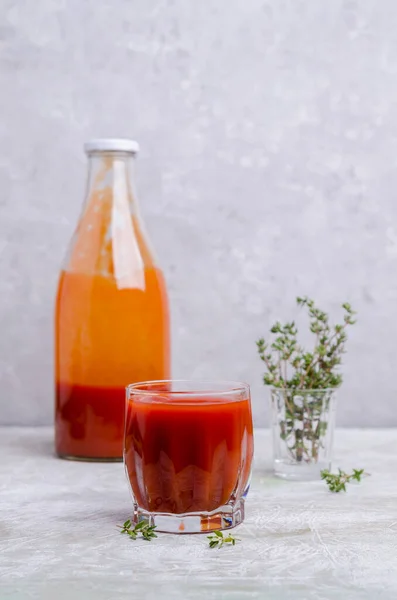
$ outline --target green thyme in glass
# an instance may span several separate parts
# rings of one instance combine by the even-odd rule
[[[118,526],[121,530],[121,534],[127,534],[131,539],[136,540],[140,534],[143,540],[150,541],[157,536],[154,531],[156,528],[156,526],[150,526],[146,521],[141,521],[135,525],[132,524],[131,520],[127,520],[122,526]]]
[[[360,482],[363,476],[367,475],[364,471],[364,469],[353,469],[353,473],[348,474],[340,469],[338,469],[338,474],[333,474],[327,470],[321,470],[321,478],[325,481],[328,486],[330,491],[337,493],[341,491],[346,491],[346,484],[354,480]]]
[[[266,371],[263,377],[264,384],[281,390],[284,396],[285,408],[285,418],[280,423],[280,436],[286,443],[292,458],[300,462],[306,456],[308,461],[317,459],[328,424],[323,418],[323,400],[317,392],[321,390],[329,390],[339,387],[342,382],[342,376],[339,370],[345,350],[347,338],[346,330],[356,322],[354,318],[355,313],[348,302],[342,305],[344,312],[342,323],[331,325],[329,315],[315,305],[314,301],[306,297],[297,297],[296,302],[299,307],[305,307],[308,312],[310,332],[314,335],[314,346],[310,351],[303,348],[297,339],[298,330],[294,321],[283,324],[276,322],[270,331],[274,338],[269,342],[262,338],[257,341],[257,349],[261,360],[265,363]],[[310,402],[306,402],[301,392],[313,390]]]
[[[236,541],[239,541],[239,539],[230,534],[224,535],[221,531],[217,530],[212,534],[207,536],[207,538],[209,541],[209,548],[220,548],[226,544],[235,545]]]

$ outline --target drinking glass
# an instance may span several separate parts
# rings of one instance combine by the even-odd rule
[[[253,429],[249,386],[245,383],[221,382],[170,381],[153,381],[131,384],[126,388],[126,409],[124,451],[124,463],[133,498],[133,522],[147,521],[151,525],[155,525],[158,531],[174,533],[193,533],[232,528],[244,520],[244,503],[249,487],[253,449]]]

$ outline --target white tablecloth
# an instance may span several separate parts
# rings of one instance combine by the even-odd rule
[[[139,600],[170,599],[297,599],[380,600],[397,598],[397,430],[337,430],[335,466],[364,468],[372,474],[362,484],[349,486],[346,494],[331,494],[323,482],[291,483],[273,478],[270,471],[270,432],[256,430],[255,465],[253,479],[246,506],[246,522],[233,531],[242,541],[235,546],[210,551],[205,535],[180,536],[161,534],[154,542],[133,541],[118,532],[116,525],[122,523],[130,514],[131,502],[122,464],[98,464],[62,461],[53,456],[52,433],[50,428],[0,428],[0,599],[103,600],[135,599]]]

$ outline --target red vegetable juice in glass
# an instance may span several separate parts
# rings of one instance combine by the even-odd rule
[[[137,145],[134,141],[104,139],[88,143],[85,148],[89,158],[88,190],[81,217],[59,280],[55,319],[55,440],[57,454],[62,457],[95,460],[121,460],[123,453],[125,398],[125,387],[128,382],[170,377],[168,303],[165,282],[144,231],[138,208],[134,187],[133,169]]]
[[[161,381],[130,385],[127,389],[127,397],[124,457],[126,471],[133,495],[135,521],[145,519],[156,525],[159,531],[188,533],[230,528],[240,523],[244,520],[244,500],[248,491],[253,451],[253,432],[249,385],[237,383],[204,383],[176,381]]]

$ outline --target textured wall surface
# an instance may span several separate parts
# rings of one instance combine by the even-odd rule
[[[397,425],[397,381],[395,374],[397,339],[397,3],[391,0],[204,0],[197,2],[182,0],[0,0],[0,423],[43,424],[52,422],[52,315],[57,273],[82,205],[86,172],[82,143],[93,136],[131,136],[140,142],[142,150],[137,167],[142,211],[168,280],[172,307],[174,376],[244,379],[252,384],[256,423],[268,425],[267,394],[261,383],[262,368],[253,343],[275,319],[293,316],[295,295],[311,294],[337,317],[339,303],[348,299],[360,313],[345,360],[345,382],[340,394],[339,425]]]

